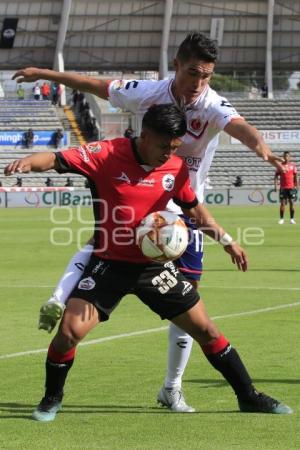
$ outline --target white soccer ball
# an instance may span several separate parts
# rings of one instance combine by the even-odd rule
[[[137,242],[143,254],[151,260],[162,262],[178,259],[184,252],[188,244],[188,230],[183,220],[175,214],[167,211],[159,211],[148,214],[142,221],[140,225],[136,230]]]

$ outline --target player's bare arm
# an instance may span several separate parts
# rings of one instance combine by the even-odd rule
[[[195,219],[197,224],[201,230],[210,237],[224,246],[224,250],[230,255],[233,263],[236,264],[239,270],[246,271],[248,266],[247,257],[245,252],[229,235],[216,221],[205,206],[202,204],[198,203],[197,206],[191,209],[184,209],[183,212],[190,217]]]
[[[108,97],[108,81],[104,80],[100,80],[89,76],[80,75],[76,73],[66,72],[60,72],[52,70],[33,67],[20,69],[13,75],[12,79],[15,79],[18,83],[23,82],[33,82],[41,79],[55,82],[80,91],[83,92],[88,92],[106,100]]]
[[[246,121],[242,119],[235,119],[225,126],[224,131],[231,136],[237,139],[245,145],[252,150],[260,157],[265,161],[269,163],[281,171],[284,170],[281,164],[284,160],[282,158],[273,154],[269,146],[265,142],[257,129]]]
[[[42,152],[37,154],[37,153],[18,160],[16,160],[11,163],[4,168],[4,172],[5,176],[9,176],[18,173],[27,173],[31,171],[36,172],[42,172],[53,169],[56,169],[56,158],[55,153],[49,152]]]

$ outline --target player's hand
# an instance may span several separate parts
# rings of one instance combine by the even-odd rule
[[[22,159],[18,160],[16,160],[11,163],[4,168],[4,175],[7,176],[14,175],[12,174],[19,173],[26,173],[30,172],[31,168],[31,165],[27,162]]]
[[[282,164],[284,162],[283,158],[280,157],[273,154],[270,154],[268,157],[267,161],[271,164],[281,173],[282,173],[286,172],[287,168]]]
[[[16,72],[12,77],[12,79],[17,81],[17,83],[26,82],[32,82],[37,81],[42,78],[41,77],[42,72],[41,69],[33,67],[28,67],[30,68],[21,69]]]
[[[236,264],[238,269],[243,271],[243,272],[247,271],[248,267],[248,263],[246,254],[244,250],[235,242],[233,241],[230,245],[224,246],[224,249],[231,257],[233,264]]]

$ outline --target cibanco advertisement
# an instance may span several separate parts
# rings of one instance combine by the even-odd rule
[[[28,207],[35,208],[59,206],[69,206],[73,207],[80,206],[92,206],[92,198],[89,190],[85,189],[80,190],[75,188],[63,188],[0,188],[0,207]],[[279,203],[279,193],[273,188],[262,188],[250,189],[240,188],[238,189],[213,189],[205,191],[205,203],[208,205],[217,205],[224,206],[229,205],[244,206],[275,205]],[[296,198],[296,203],[300,203],[300,193],[298,192]]]

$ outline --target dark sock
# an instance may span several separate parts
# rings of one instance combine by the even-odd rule
[[[295,211],[293,210],[291,210],[290,213],[290,218],[293,219],[294,219],[294,215]]]
[[[66,379],[68,373],[73,364],[74,360],[75,352],[75,348],[72,349],[64,354],[57,352],[54,348],[52,344],[50,345],[45,366],[46,366],[46,378],[45,387],[46,389],[45,396],[53,396],[62,398],[64,386]]]
[[[73,365],[74,359],[73,359],[61,364],[52,362],[47,358],[45,366],[46,366],[46,380],[45,387],[46,389],[45,396],[58,397],[62,398],[63,394],[63,390],[68,372]]]
[[[246,369],[237,352],[222,335],[221,337],[214,342],[222,342],[226,346],[221,350],[218,349],[219,346],[214,343],[212,345],[212,350],[217,349],[217,352],[211,352],[207,345],[202,347],[206,357],[213,367],[220,372],[232,387],[237,396],[242,397],[247,397],[253,390],[252,381]]]

